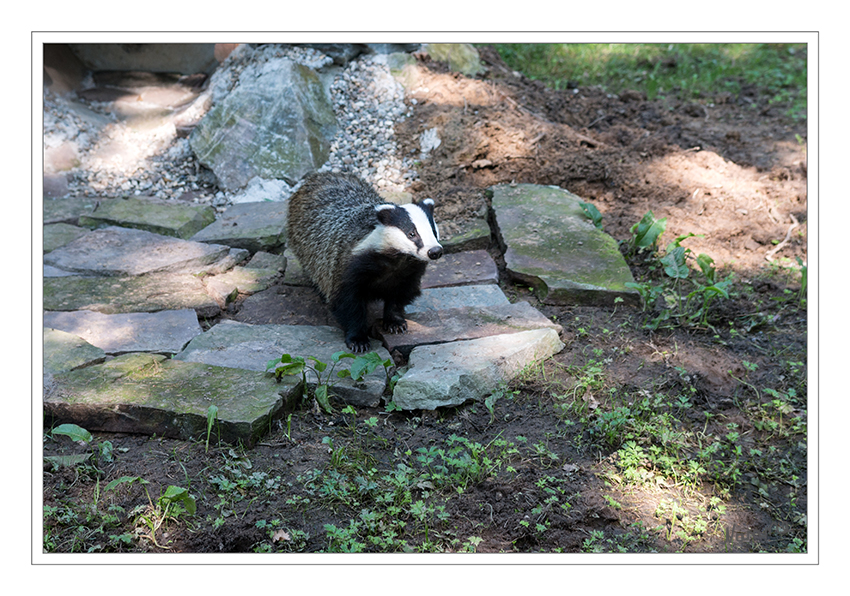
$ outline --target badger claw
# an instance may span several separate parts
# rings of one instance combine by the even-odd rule
[[[407,322],[403,319],[400,321],[385,321],[383,325],[383,329],[388,333],[393,334],[403,334],[407,331],[408,327]]]
[[[365,353],[371,351],[371,343],[368,338],[364,339],[353,338],[345,340],[346,345],[351,352],[356,354]]]

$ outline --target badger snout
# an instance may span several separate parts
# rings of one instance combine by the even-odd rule
[[[429,249],[427,253],[428,257],[432,260],[437,260],[442,256],[443,252],[442,247],[438,245]]]

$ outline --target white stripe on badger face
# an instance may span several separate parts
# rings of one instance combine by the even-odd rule
[[[435,237],[436,223],[432,229],[430,220],[426,213],[421,207],[411,204],[406,204],[402,206],[407,212],[410,218],[417,230],[423,242],[423,246],[418,252],[416,256],[423,260],[429,260],[428,255],[429,250],[436,247],[442,247],[439,243],[439,231]],[[433,203],[430,199],[426,199],[426,201]]]

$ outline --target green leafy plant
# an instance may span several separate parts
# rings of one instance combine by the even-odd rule
[[[641,220],[630,229],[632,235],[629,244],[632,251],[647,249],[651,249],[655,247],[658,239],[665,230],[667,219],[665,218],[657,220],[651,210],[645,214]]]
[[[212,429],[214,424],[217,419],[218,409],[216,405],[210,405],[207,411],[207,425],[206,436],[205,451],[208,452],[209,450],[209,442]]]
[[[602,215],[599,211],[593,204],[585,202],[579,202],[580,207],[586,216],[590,219],[593,224],[597,229],[601,230],[603,229],[602,222]]]
[[[303,357],[284,354],[279,358],[268,361],[266,367],[267,372],[273,369],[274,378],[279,381],[286,376],[301,376],[304,397],[308,396],[308,379],[307,372],[311,373],[316,382],[313,395],[320,407],[327,413],[333,413],[334,410],[330,403],[333,374],[336,367],[342,359],[354,359],[349,369],[343,369],[336,372],[336,378],[350,377],[357,382],[380,366],[384,367],[389,381],[389,371],[393,364],[391,359],[384,360],[375,352],[359,355],[343,351],[332,354],[332,363],[329,370],[327,364],[312,356]]]
[[[130,514],[135,518],[137,528],[146,527],[150,533],[141,536],[148,538],[156,547],[167,549],[171,547],[158,543],[156,535],[162,526],[172,520],[177,520],[183,513],[194,515],[196,511],[196,501],[186,488],[170,485],[162,493],[155,503],[152,500],[147,488],[149,482],[140,477],[123,476],[112,481],[106,486],[105,491],[110,491],[121,485],[129,486],[136,482],[142,486],[148,499],[148,506],[142,505],[135,508]]]
[[[663,254],[656,259],[664,275],[659,284],[648,281],[639,283],[627,282],[626,286],[637,290],[641,296],[645,310],[654,308],[660,311],[645,327],[652,329],[678,326],[712,328],[708,318],[712,302],[718,298],[729,298],[730,279],[720,281],[713,259],[704,253],[697,255],[689,248],[682,245],[682,241],[698,235],[691,233],[677,237],[673,242],[668,244]],[[641,242],[646,243],[650,234],[648,231],[642,238]],[[690,267],[691,261],[697,265],[696,271]],[[652,224],[645,224],[644,228],[652,229]],[[656,235],[653,242],[657,241]]]

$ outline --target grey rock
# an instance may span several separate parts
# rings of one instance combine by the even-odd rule
[[[132,276],[160,272],[191,271],[212,263],[226,256],[230,249],[226,246],[181,240],[144,231],[115,227],[108,227],[93,231],[64,246],[44,256],[44,262],[55,267],[85,275],[118,276]]]
[[[464,251],[485,250],[490,246],[491,240],[491,232],[487,219],[482,217],[466,221],[459,224],[460,229],[456,232],[451,234],[441,232],[441,243],[446,253],[454,253]]]
[[[44,225],[58,223],[67,223],[73,225],[78,225],[80,216],[90,213],[101,203],[110,199],[99,199],[88,197],[71,197],[67,198],[51,199],[45,198],[43,205],[43,221]]]
[[[284,281],[287,285],[300,286],[313,286],[312,282],[304,271],[298,259],[290,249],[286,249],[283,254],[287,260],[287,266],[284,277]]]
[[[498,270],[495,262],[485,250],[469,251],[445,255],[439,260],[429,264],[421,284],[423,288],[443,287],[464,285],[493,284],[498,283]]]
[[[257,252],[245,266],[250,268],[271,269],[275,269],[281,273],[285,272],[287,265],[287,258],[283,255],[276,254],[260,251]]]
[[[43,277],[47,278],[52,277],[75,276],[75,273],[65,271],[48,265],[43,265]]]
[[[447,43],[429,43],[423,48],[430,56],[434,60],[441,62],[447,63],[450,69],[468,76],[474,76],[485,71],[483,67],[477,50],[471,44],[465,43],[445,44]]]
[[[249,251],[245,249],[231,248],[228,253],[224,257],[210,265],[199,268],[196,272],[197,275],[218,275],[226,272],[241,264],[245,263],[251,256]]]
[[[526,331],[507,335],[497,335],[484,338],[416,348],[410,354],[409,369],[397,383],[393,393],[393,402],[404,410],[418,409],[434,410],[438,407],[459,405],[467,401],[484,397],[515,376],[526,366],[559,352],[564,346],[555,330],[550,328]]]
[[[196,312],[190,309],[149,313],[104,314],[93,311],[45,312],[43,316],[44,326],[70,333],[80,337],[92,345],[111,355],[133,352],[154,352],[164,354],[173,354],[178,352],[194,337],[202,332]]]
[[[551,328],[560,333],[562,328],[548,319],[526,302],[520,302],[498,306],[480,306],[421,312],[407,317],[408,329],[404,334],[381,333],[385,347],[390,351],[397,350],[406,357],[416,346],[445,343],[461,340],[467,340],[496,335],[503,335],[535,329]],[[376,325],[377,330],[381,329],[380,325]]]
[[[69,190],[68,185],[68,176],[64,174],[51,174],[43,176],[43,197],[51,199],[60,198],[66,196]]]
[[[217,406],[217,416],[212,428],[211,439],[251,446],[269,429],[272,419],[283,410],[294,407],[301,392],[300,380],[288,379],[279,384],[262,374],[256,372],[167,359],[162,355],[142,354],[125,354],[101,364],[55,375],[44,399],[44,417],[57,423],[75,423],[90,431],[153,434],[172,438],[204,440],[207,433],[207,417],[210,406]]]
[[[89,343],[78,335],[45,326],[43,333],[43,351],[44,359],[43,364],[44,372],[52,375],[103,362],[106,354],[104,350]]]
[[[243,71],[238,85],[202,119],[189,137],[191,146],[200,162],[214,171],[224,189],[231,190],[242,188],[254,177],[283,179],[291,185],[327,161],[331,139],[338,128],[326,89],[315,72],[307,67],[288,60],[268,61],[259,67],[249,66]]]
[[[266,269],[242,267],[236,267],[222,274],[204,278],[203,281],[208,293],[223,307],[234,299],[238,294],[251,295],[269,288],[280,275],[278,269]]]
[[[241,322],[255,324],[278,324],[295,325],[334,326],[336,322],[316,290],[310,287],[285,285],[281,284],[247,297],[241,304],[240,308],[234,319]]]
[[[48,277],[43,280],[43,308],[49,311],[91,310],[107,314],[139,312],[154,312],[162,310],[179,310],[189,308],[195,310],[199,317],[214,317],[222,312],[217,302],[209,296],[201,280],[196,275],[184,273],[172,274],[165,273],[131,277],[104,277],[66,276]]]
[[[198,232],[192,237],[192,241],[226,245],[247,250],[253,253],[260,251],[268,252],[280,248],[285,242],[286,237],[285,230],[286,214],[288,202],[259,202],[241,203],[230,206],[217,220]]]
[[[144,197],[134,197],[121,200],[111,201],[102,205],[90,214],[83,214],[80,218],[80,225],[90,227],[117,226],[144,230],[158,234],[184,239],[189,238],[215,221],[215,212],[213,207],[170,202]]]
[[[405,309],[407,314],[448,309],[468,307],[480,307],[504,305],[509,304],[509,300],[497,285],[489,284],[485,285],[464,286],[423,289],[421,296]]]
[[[43,250],[45,254],[50,252],[73,241],[88,232],[88,230],[72,225],[64,223],[57,223],[43,226]]]
[[[634,279],[613,238],[593,226],[580,207],[581,198],[558,187],[526,184],[491,186],[493,211],[498,228],[498,237],[505,250],[505,259],[508,273],[515,279],[532,287],[543,302],[553,304],[612,305],[618,297],[628,304],[639,305],[639,294],[625,285]]]
[[[330,365],[332,354],[346,350],[342,331],[336,328],[298,325],[255,325],[225,320],[191,341],[175,359],[256,371],[265,371],[268,362],[286,353],[295,356],[312,356]],[[355,382],[350,378],[340,379],[333,377],[332,393],[344,401],[357,405],[372,407],[378,405],[386,385],[386,372],[381,369],[376,370],[359,382]],[[388,352],[375,340],[372,347],[384,359],[390,358]],[[336,367],[336,371],[350,368],[351,359],[343,359]],[[315,378],[308,376],[307,383],[315,383]]]

